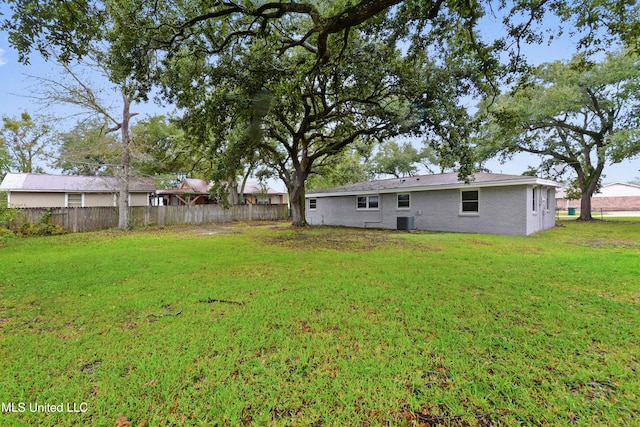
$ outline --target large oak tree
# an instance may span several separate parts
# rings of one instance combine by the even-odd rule
[[[437,0],[336,0],[329,2],[202,1],[82,0],[71,2],[44,2],[37,0],[11,0],[14,16],[5,25],[13,42],[27,60],[31,48],[46,53],[48,44],[60,45],[64,59],[84,55],[95,37],[109,40],[111,52],[109,65],[114,81],[132,78],[139,83],[137,96],[144,97],[156,83],[164,87],[164,95],[194,112],[205,104],[187,103],[181,92],[188,92],[189,79],[184,73],[192,73],[191,85],[207,93],[224,90],[225,83],[245,100],[245,110],[240,112],[235,101],[228,104],[230,140],[219,144],[220,135],[202,132],[202,143],[213,137],[212,153],[225,153],[232,163],[258,151],[275,166],[290,190],[295,224],[303,223],[304,183],[308,174],[328,156],[338,155],[344,147],[361,138],[379,138],[407,133],[427,134],[443,159],[457,159],[462,175],[468,175],[473,160],[464,143],[469,127],[456,101],[472,88],[495,89],[501,51],[509,50],[514,65],[519,65],[519,44],[543,41],[536,28],[550,11],[582,32],[582,43],[589,47],[618,38],[632,45],[640,31],[635,3],[594,0],[585,2],[553,1],[476,2]],[[482,17],[497,10],[504,19],[505,37],[485,43],[477,31]],[[225,63],[231,71],[247,71],[249,86],[239,88],[236,76],[221,80],[209,70],[221,70]],[[416,88],[414,78],[404,78],[411,64],[431,80]],[[345,82],[362,91],[348,103],[334,95],[345,90]],[[368,44],[372,50],[370,61],[358,61],[357,49]],[[266,113],[246,107],[267,104]],[[375,66],[382,66],[389,74],[381,78]],[[222,120],[208,115],[200,115],[200,120]],[[248,136],[238,133],[244,121]],[[254,97],[268,98],[268,102],[253,102]],[[413,101],[406,91],[409,87],[415,91]],[[399,69],[391,69],[400,61],[406,61]],[[177,76],[175,80],[167,80],[167,75]]]
[[[628,52],[607,54],[605,61],[595,64],[585,63],[583,55],[577,56],[567,62],[558,61],[541,65],[534,72],[529,80],[511,92],[495,100],[487,101],[481,113],[487,120],[484,134],[479,139],[495,153],[508,156],[522,151],[544,156],[546,167],[568,168],[573,172],[574,181],[581,197],[580,220],[591,220],[591,197],[598,186],[606,166],[640,154],[640,119],[637,114],[640,109],[640,57]]]

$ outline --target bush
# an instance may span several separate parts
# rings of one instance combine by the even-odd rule
[[[0,227],[0,247],[5,246],[9,240],[15,237],[15,234],[10,230],[6,228],[2,227]]]
[[[15,219],[16,217],[16,213],[15,209],[8,208],[7,197],[6,193],[0,191],[0,227],[5,228],[9,228]]]
[[[51,210],[47,210],[46,213],[41,216],[37,224],[26,222],[21,225],[17,233],[22,236],[37,236],[60,235],[68,232],[61,226],[52,222],[52,214]]]

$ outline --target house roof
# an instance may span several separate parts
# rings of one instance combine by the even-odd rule
[[[119,190],[119,178],[114,177],[92,176],[56,175],[42,174],[14,173],[8,173],[0,185],[0,190],[19,192],[106,192],[111,193]],[[150,178],[131,177],[129,180],[129,192],[155,192],[155,187],[153,180]]]
[[[204,179],[189,178],[185,178],[183,181],[180,189],[184,190],[188,190],[189,192],[194,193],[208,194],[213,183],[207,183]]]
[[[603,197],[617,197],[640,196],[640,185],[618,182],[613,182],[611,183],[603,184],[598,192],[594,193],[592,197],[600,198]],[[556,199],[563,199],[567,197],[566,186],[556,191]]]
[[[212,186],[211,182],[207,183],[204,179],[190,178],[185,178],[182,183],[180,189],[165,189],[156,191],[159,194],[208,194]],[[263,193],[259,183],[255,182],[246,182],[244,190],[244,194],[258,194]],[[267,186],[267,194],[286,194],[277,191]],[[241,183],[239,183],[237,188],[238,192],[241,190]]]
[[[399,191],[428,191],[449,189],[505,186],[522,185],[544,185],[558,187],[562,185],[554,181],[528,176],[485,173],[478,173],[470,177],[469,184],[459,180],[458,173],[424,175],[364,182],[326,189],[308,192],[305,197],[328,197],[342,195],[356,195],[376,193],[395,193]]]
[[[640,196],[640,186],[634,184],[617,182],[613,182],[602,185],[602,186],[598,192],[593,194],[593,197],[615,197],[636,196]]]

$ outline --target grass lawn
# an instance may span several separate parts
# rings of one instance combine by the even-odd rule
[[[636,426],[640,424],[640,223],[563,223],[558,228],[527,237],[318,228],[295,230],[282,223],[243,224],[129,232],[112,231],[15,240],[0,249],[0,400],[3,406],[0,425],[189,426],[400,426],[579,425]]]

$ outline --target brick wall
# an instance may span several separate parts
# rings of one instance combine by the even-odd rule
[[[622,196],[620,197],[592,197],[591,201],[592,205],[592,209],[598,209],[613,211],[633,211],[637,210],[640,211],[640,196]]]
[[[640,196],[622,196],[618,197],[591,197],[592,210],[617,211],[640,211]],[[557,207],[558,209],[565,210],[568,206],[580,208],[580,200],[576,200],[556,199]]]

